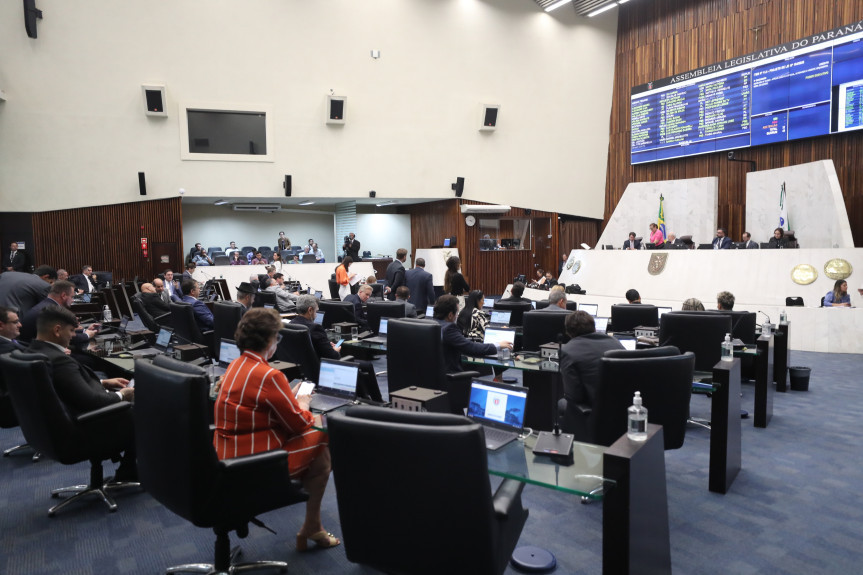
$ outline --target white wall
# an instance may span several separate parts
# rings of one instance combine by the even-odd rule
[[[395,258],[396,250],[403,247],[411,254],[411,228],[410,215],[400,214],[357,214],[357,224],[356,237],[361,243],[361,251],[371,251],[373,257],[386,256]],[[410,268],[410,260],[406,265]]]
[[[0,105],[0,200],[4,211],[36,211],[138,201],[137,172],[146,172],[148,199],[172,197],[183,187],[188,196],[283,197],[283,175],[293,175],[294,196],[363,197],[374,188],[380,197],[449,198],[456,176],[466,177],[464,198],[601,218],[603,213],[609,118],[616,37],[616,11],[593,19],[580,18],[569,8],[546,14],[530,0],[317,0],[313,1],[229,0],[107,3],[95,0],[39,0],[45,18],[38,22],[38,40],[25,37],[20,2],[0,2],[0,85],[9,99]],[[264,105],[273,112],[272,162],[180,161],[178,104],[181,100],[222,105]],[[166,84],[168,118],[145,117],[141,84]],[[331,89],[347,98],[345,126],[325,126],[325,97]],[[478,132],[480,103],[501,104],[497,131]],[[370,58],[370,49],[381,50],[381,59]]]
[[[266,245],[272,248],[277,242],[279,231],[284,231],[293,244],[305,245],[309,238],[314,238],[324,253],[327,262],[335,262],[334,229],[334,218],[332,214],[284,212],[266,213],[254,213],[233,211],[230,206],[220,206],[196,204],[183,204],[183,253],[187,254],[198,241],[205,247],[214,246],[224,247],[229,245],[230,241],[236,241],[239,248],[248,245],[258,247]]]

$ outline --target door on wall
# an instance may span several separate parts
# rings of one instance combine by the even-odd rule
[[[153,275],[163,273],[165,270],[170,269],[181,274],[183,270],[183,262],[178,256],[178,248],[177,243],[173,242],[169,243],[152,243],[152,263]]]

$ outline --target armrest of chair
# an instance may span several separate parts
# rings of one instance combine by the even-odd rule
[[[526,484],[512,479],[505,479],[498,488],[493,497],[493,504],[496,517],[500,520],[505,520],[512,512],[523,512],[521,500],[521,494]]]
[[[132,408],[132,404],[126,401],[122,401],[98,409],[81,414],[75,417],[75,421],[85,427],[95,425],[100,427],[106,425],[106,422],[113,418],[120,417]]]
[[[450,373],[446,374],[447,380],[456,380],[472,378],[476,378],[480,377],[480,373],[476,371],[461,371],[463,372]]]
[[[348,356],[344,356],[340,357],[339,361],[353,361],[355,360],[354,356],[350,355],[346,355]]]
[[[572,403],[574,410],[584,416],[589,416],[592,412],[592,407],[586,404],[582,404]]]
[[[170,312],[157,316],[152,317],[158,324],[160,320],[169,320],[171,316]]]
[[[250,481],[258,474],[271,473],[282,468],[287,475],[288,471],[288,455],[282,448],[269,451],[219,461],[219,465],[228,473],[232,475],[239,475],[248,474]]]

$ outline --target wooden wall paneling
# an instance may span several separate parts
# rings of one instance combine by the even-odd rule
[[[745,227],[745,197],[746,165],[728,162],[725,152],[635,166],[630,165],[629,99],[630,87],[787,42],[863,19],[863,2],[826,2],[815,0],[704,0],[700,2],[681,0],[656,0],[648,3],[629,3],[619,8],[618,33],[610,126],[605,202],[604,227],[629,183],[714,176],[719,180],[719,226],[727,227],[732,238],[739,238]],[[856,246],[863,247],[863,176],[857,174],[863,159],[863,131],[753,148],[740,151],[739,156],[756,161],[758,170],[772,169],[825,159],[833,160],[842,189]],[[756,40],[751,27],[764,23]],[[560,226],[562,237],[570,224]]]
[[[182,208],[179,198],[34,213],[32,217],[36,260],[68,270],[70,274],[79,273],[83,265],[88,264],[95,270],[111,271],[115,280],[131,279],[137,276],[153,278],[152,252],[146,260],[141,253],[140,237],[147,237],[149,243],[175,243],[177,247],[172,262],[175,270],[182,270],[183,263],[182,248]]]

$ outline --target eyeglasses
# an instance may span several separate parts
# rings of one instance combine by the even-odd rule
[[[277,344],[281,342],[282,338],[282,334],[281,333],[277,333],[276,336],[276,342]]]

